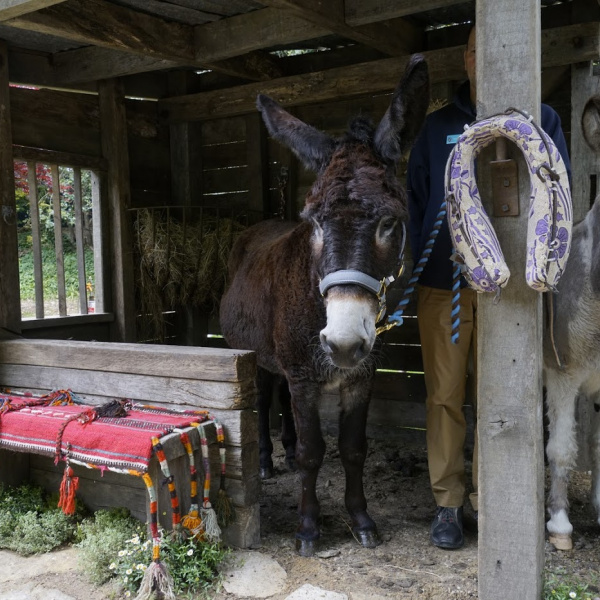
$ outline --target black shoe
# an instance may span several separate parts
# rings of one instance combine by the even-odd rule
[[[432,523],[430,533],[430,541],[437,547],[445,549],[457,549],[463,546],[464,541],[463,530],[463,507],[456,508],[442,507],[438,506],[435,517]]]

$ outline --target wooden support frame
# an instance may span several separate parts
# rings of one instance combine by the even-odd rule
[[[504,600],[508,598],[539,600],[542,594],[542,576],[544,561],[544,481],[542,395],[542,297],[525,284],[525,246],[530,182],[522,176],[519,189],[521,216],[492,219],[512,277],[496,305],[490,294],[481,294],[479,302],[477,350],[478,354],[479,508],[479,599],[484,600]],[[481,118],[504,111],[508,104],[528,111],[539,123],[541,86],[540,7],[538,0],[507,0],[501,3],[477,2],[477,115]],[[482,191],[489,186],[489,153],[478,159],[478,171],[483,179]],[[522,157],[517,156],[523,174],[527,172]],[[491,198],[486,198],[487,212],[491,214]]]
[[[0,328],[4,328],[14,332],[20,332],[21,313],[20,305],[18,247],[17,240],[15,188],[12,143],[12,134],[7,47],[5,42],[0,41],[0,255],[2,259],[0,263]]]
[[[102,80],[99,84],[99,98],[102,148],[103,156],[108,162],[108,199],[111,223],[110,241],[112,276],[112,308],[115,318],[111,336],[114,341],[126,342],[135,340],[135,313],[132,240],[127,213],[130,203],[129,168],[127,129],[124,97],[121,83],[114,80]]]

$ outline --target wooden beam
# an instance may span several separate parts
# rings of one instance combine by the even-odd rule
[[[0,22],[42,9],[66,1],[64,0],[4,0],[0,6]]]
[[[327,28],[313,24],[275,8],[267,8],[260,10],[195,27],[195,40],[196,56],[199,61],[210,62],[227,58],[268,47],[291,44],[297,42],[329,35],[331,31]]]
[[[368,3],[363,0],[345,0],[345,19],[349,26],[353,26],[360,25],[409,16],[416,13],[447,7],[461,3],[454,0],[372,0]]]
[[[155,61],[171,61],[171,65],[162,64],[158,68],[185,66],[193,66],[218,69],[233,75],[251,79],[265,79],[264,71],[274,66],[264,56],[253,57],[253,61],[230,60],[222,64],[197,60],[194,45],[194,27],[165,20],[99,0],[88,0],[84,3],[70,0],[59,6],[53,6],[36,12],[11,19],[5,23],[9,26],[61,37],[87,45],[96,46],[110,50],[142,55],[146,62],[141,62],[138,58],[137,66],[149,63],[153,69],[157,68]],[[249,63],[253,65],[252,71],[248,67]],[[103,57],[99,56],[97,61],[101,61]],[[145,66],[140,70],[149,70]]]
[[[87,0],[83,2],[70,0],[61,4],[44,9],[37,12],[12,19],[5,23],[9,26],[61,37],[84,44],[104,47],[142,54],[156,58],[179,59],[193,64],[193,31],[191,27],[167,21],[100,0]],[[170,40],[167,45],[164,40]]]
[[[7,45],[4,41],[0,41],[0,258],[0,324],[0,328],[20,333],[21,315],[19,281],[19,269],[16,212],[14,170],[12,148],[12,130],[9,86]]]
[[[255,111],[255,101],[258,93],[268,94],[286,107],[376,93],[384,93],[392,91],[398,82],[408,60],[408,56],[376,61],[323,71],[282,78],[268,83],[256,83],[181,97],[176,97],[159,101],[159,114],[172,122],[209,119],[242,114]],[[439,52],[434,57],[429,53],[424,53],[429,59],[430,76],[434,81],[446,78],[457,79],[464,77],[462,62],[463,48],[459,47]]]
[[[527,165],[518,151],[515,155],[521,175],[519,183],[520,216],[493,218],[493,224],[512,277],[497,303],[492,293],[479,295],[477,333],[479,465],[479,488],[478,595],[481,600],[503,600],[510,598],[537,600],[542,597],[544,556],[544,470],[542,380],[542,295],[530,289],[525,282],[525,241],[527,236],[530,186]],[[506,0],[492,3],[477,2],[477,117],[481,118],[504,111],[509,106],[516,106],[530,113],[539,124],[540,116],[541,71],[540,56],[540,9],[538,0]],[[478,157],[479,190],[489,190],[491,181],[489,160],[496,158],[491,148]],[[488,196],[484,201],[488,214],[492,214],[492,199]]]
[[[111,239],[111,254],[112,293],[113,303],[112,310],[108,307],[109,312],[113,312],[115,316],[111,337],[113,341],[126,342],[135,342],[135,313],[134,290],[133,249],[127,210],[130,206],[129,167],[127,129],[124,98],[120,84],[115,80],[104,80],[99,83],[99,98],[102,150],[103,156],[108,162],[108,193]]]
[[[343,0],[337,0],[324,3],[319,0],[264,0],[262,3],[272,7],[283,9],[287,12],[316,25],[328,29],[332,32],[390,55],[399,55],[416,50],[416,43],[421,39],[421,32],[414,26],[402,20],[396,20],[392,23],[380,24],[369,24],[352,28],[345,22],[344,5]]]
[[[409,57],[397,57],[283,78],[267,83],[256,83],[181,97],[170,98],[159,101],[159,110],[162,116],[172,122],[209,119],[242,114],[254,111],[256,94],[261,93],[269,95],[285,106],[292,106],[377,93],[384,93],[393,91]],[[543,67],[550,67],[597,59],[600,55],[600,23],[594,22],[548,30],[541,33]],[[423,53],[429,65],[430,77],[432,83],[464,79],[463,55],[464,45]]]

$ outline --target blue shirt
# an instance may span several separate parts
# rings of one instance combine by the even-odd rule
[[[465,126],[476,120],[475,110],[470,101],[470,85],[467,81],[460,86],[452,103],[430,114],[427,118],[409,158],[407,178],[407,188],[409,203],[409,230],[412,252],[415,263],[420,257],[431,232],[445,194],[444,177],[448,157]],[[419,283],[431,287],[450,290],[452,286],[452,262],[450,258],[453,251],[447,220],[444,220],[429,259],[419,279]],[[541,128],[552,138],[564,161],[571,182],[570,162],[560,119],[557,113],[549,105],[541,104]]]

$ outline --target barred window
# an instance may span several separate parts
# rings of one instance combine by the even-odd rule
[[[19,160],[18,151],[14,162],[18,236],[21,309],[23,320],[54,318],[105,312],[104,299],[102,257],[101,174],[92,168],[32,160]]]

